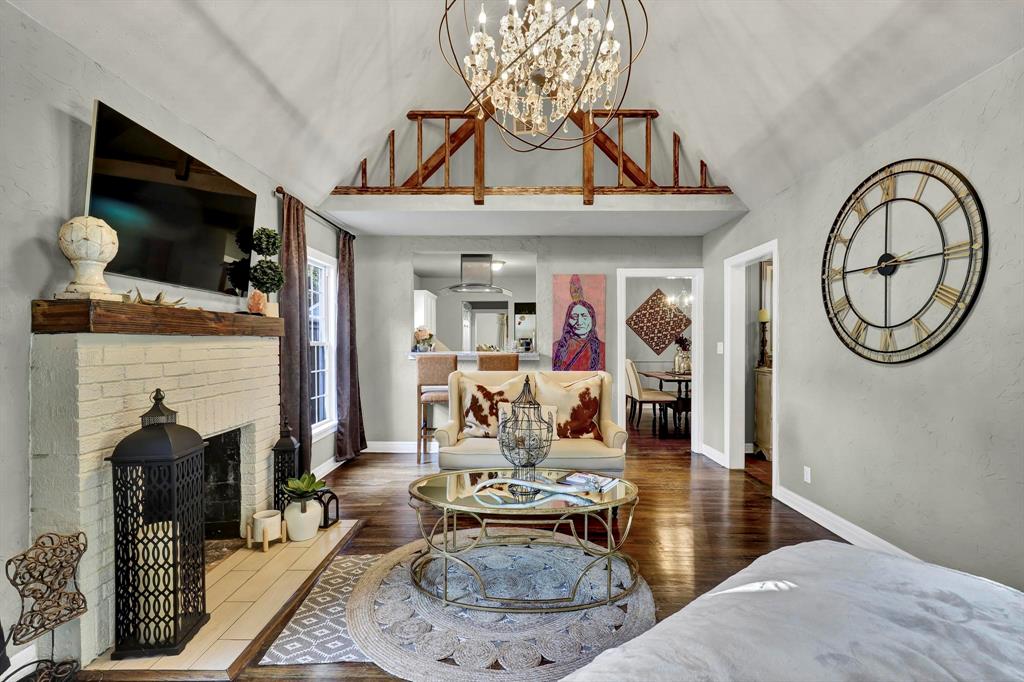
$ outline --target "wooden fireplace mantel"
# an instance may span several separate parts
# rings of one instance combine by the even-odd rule
[[[245,336],[284,337],[284,319],[236,313],[94,300],[33,300],[32,305],[32,332],[37,334],[90,333],[213,336]]]

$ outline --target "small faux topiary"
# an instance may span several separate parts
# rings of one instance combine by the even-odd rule
[[[289,478],[287,482],[281,486],[282,490],[289,499],[302,505],[301,512],[306,513],[306,502],[314,498],[317,492],[325,487],[325,483],[321,480],[317,480],[313,474],[308,472],[297,478]]]
[[[282,244],[280,235],[275,231],[264,227],[260,227],[253,233],[252,244],[253,250],[258,254],[262,256],[276,256],[279,252]]]
[[[283,287],[284,281],[284,275],[279,265],[275,262],[270,260],[262,259],[253,265],[250,272],[250,281],[254,287],[265,294],[269,294],[277,292]]]

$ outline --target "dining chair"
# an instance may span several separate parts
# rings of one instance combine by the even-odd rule
[[[478,355],[477,369],[481,371],[518,371],[519,367],[519,355],[516,353],[482,353]]]
[[[635,363],[632,359],[626,359],[627,379],[633,383],[635,394],[634,400],[638,407],[635,425],[639,426],[642,416],[644,406],[648,404],[652,405],[652,435],[657,435],[659,418],[663,421],[666,431],[667,429],[668,408],[676,403],[677,396],[662,390],[644,388]]]

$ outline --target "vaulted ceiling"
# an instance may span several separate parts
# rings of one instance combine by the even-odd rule
[[[710,162],[716,181],[726,183],[751,207],[787,187],[793,180],[865,141],[917,108],[1023,47],[1024,4],[1017,1],[924,2],[848,0],[817,1],[745,0],[687,1],[647,0],[651,26],[648,46],[634,68],[626,105],[660,109],[659,127],[681,131],[687,151]],[[338,181],[349,182],[358,159],[380,153],[387,129],[405,126],[404,111],[414,108],[461,108],[468,99],[463,85],[440,59],[437,36],[443,0],[294,0],[287,2],[156,0],[128,4],[118,0],[9,0],[122,79],[284,185],[309,204],[319,205]]]

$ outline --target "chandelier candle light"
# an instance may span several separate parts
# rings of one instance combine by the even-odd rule
[[[464,0],[463,7],[469,34],[469,52],[459,62],[448,15],[458,0],[448,0],[439,32],[445,59],[462,77],[471,94],[480,117],[489,116],[501,128],[504,141],[516,151],[573,149],[598,133],[615,115],[626,93],[631,65],[643,46],[647,30],[646,12],[642,0],[572,0],[568,7],[555,7],[551,0],[527,0],[520,14],[521,0],[502,0],[508,4],[497,22],[497,39],[489,33],[487,9],[482,3],[474,25],[470,25]],[[581,113],[606,119],[582,137],[569,135],[569,119]],[[635,54],[628,4],[638,5],[643,17],[643,40]],[[539,143],[521,138],[522,133],[545,136]],[[523,142],[526,148],[515,148],[504,132]],[[625,26],[616,34],[616,13]],[[445,50],[442,35],[446,34],[450,51]],[[615,36],[622,35],[625,45]]]

